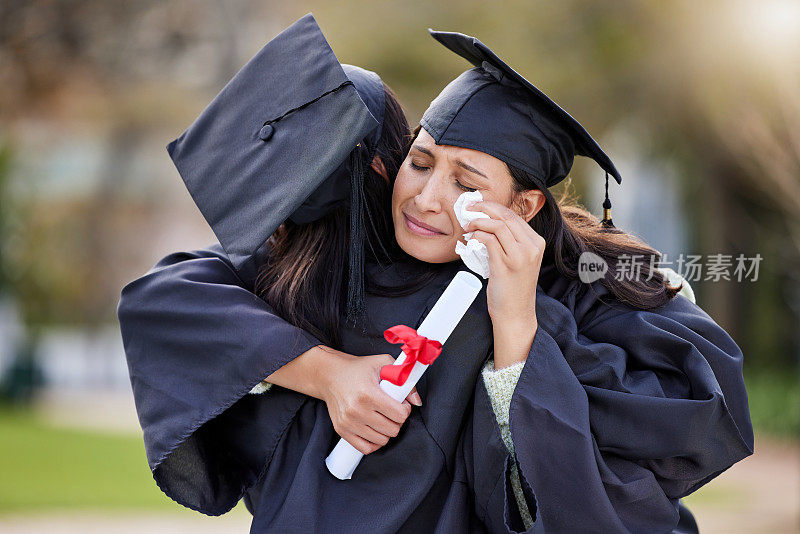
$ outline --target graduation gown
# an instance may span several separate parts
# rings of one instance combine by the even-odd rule
[[[516,453],[512,456],[504,444],[479,370],[492,354],[492,330],[483,289],[444,347],[442,353],[417,385],[424,406],[413,408],[399,435],[379,450],[364,457],[350,481],[340,481],[328,473],[323,460],[338,440],[323,401],[274,385],[268,395],[247,395],[252,386],[320,341],[280,319],[266,303],[252,294],[254,273],[235,271],[219,245],[204,250],[171,254],[123,289],[118,311],[136,405],[143,431],[149,465],[160,488],[178,503],[211,516],[227,512],[242,498],[254,517],[250,532],[525,532],[511,486],[511,467],[516,463],[534,525],[526,532],[696,532],[693,518],[680,500],[753,451],[753,438],[742,375],[742,353],[731,338],[701,309],[682,296],[651,312],[601,302],[608,295],[600,283],[587,285],[561,278],[552,266],[542,266],[536,304],[539,327],[511,400],[510,427]],[[367,296],[368,314],[374,323],[367,334],[344,328],[343,351],[358,355],[398,352],[398,346],[384,341],[382,330],[399,323],[417,327],[461,265],[455,262],[440,267],[435,280],[410,296],[393,298]],[[387,269],[369,264],[370,274],[385,283],[408,276],[413,267],[395,263]]]

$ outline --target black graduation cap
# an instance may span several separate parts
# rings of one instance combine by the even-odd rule
[[[476,67],[463,73],[446,87],[431,104],[421,119],[421,124],[437,143],[478,150],[528,172],[538,179],[542,187],[550,187],[562,181],[570,171],[576,154],[593,158],[606,172],[606,198],[604,204],[604,224],[611,227],[608,181],[609,173],[621,184],[621,176],[610,159],[578,121],[503,61],[477,38],[454,32],[442,32],[428,29],[432,36],[447,48],[471,62]]]
[[[351,204],[350,286],[348,296],[348,315],[363,309],[363,181],[381,134],[384,109],[383,83],[377,74],[357,67],[340,64],[312,15],[308,13],[265,45],[224,87],[185,132],[167,146],[167,150],[195,202],[237,270],[254,269],[266,241],[286,219],[303,224],[316,220],[349,200]]]

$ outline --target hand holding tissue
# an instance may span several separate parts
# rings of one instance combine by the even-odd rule
[[[472,239],[473,232],[468,232],[464,234],[465,244],[460,241],[457,242],[455,252],[459,255],[466,266],[471,270],[485,279],[490,276],[488,251],[485,245],[476,239]],[[460,195],[454,204],[454,212],[462,228],[465,229],[468,223],[479,218],[489,218],[488,214],[481,212],[468,210],[467,206],[475,202],[483,201],[482,194],[478,191],[470,191]]]

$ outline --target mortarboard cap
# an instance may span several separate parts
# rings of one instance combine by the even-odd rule
[[[621,176],[610,159],[578,121],[503,61],[478,39],[460,33],[429,30],[432,36],[447,48],[471,62],[476,67],[465,72],[448,84],[431,104],[421,119],[421,124],[437,143],[479,150],[532,174],[545,187],[550,187],[562,181],[570,171],[576,154],[594,159],[606,173],[606,200],[604,204],[604,222],[610,226],[608,191],[608,173],[621,183]]]
[[[348,310],[357,304],[363,308],[363,174],[371,162],[381,132],[384,109],[383,83],[377,74],[357,67],[340,64],[312,15],[308,13],[269,42],[236,73],[184,133],[166,147],[193,199],[237,270],[256,268],[258,254],[269,237],[287,219],[302,225],[315,220],[351,200],[350,290],[348,294]]]

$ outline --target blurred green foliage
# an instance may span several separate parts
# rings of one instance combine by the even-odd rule
[[[797,371],[772,368],[755,368],[745,371],[745,384],[747,389],[751,418],[755,431],[760,434],[783,439],[795,440],[800,439],[800,387],[798,383]]]

